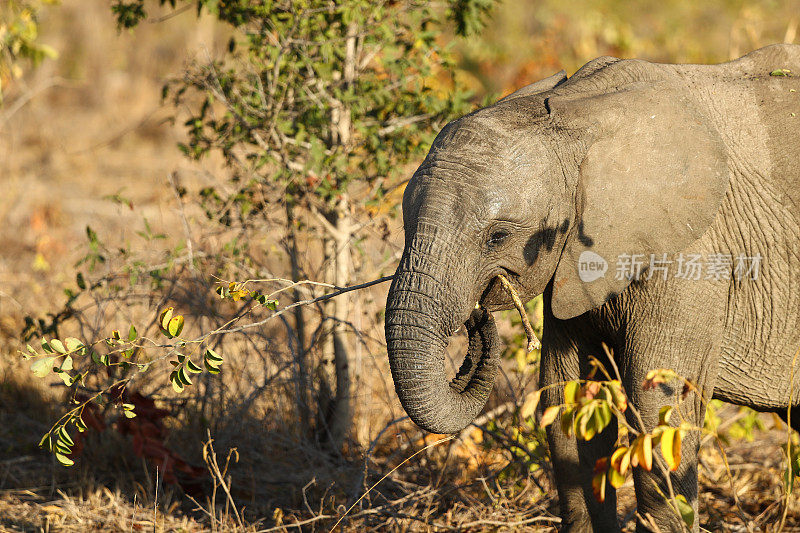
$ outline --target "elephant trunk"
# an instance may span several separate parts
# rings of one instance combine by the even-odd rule
[[[410,258],[404,257],[389,293],[386,311],[386,335],[389,360],[396,391],[403,406],[411,419],[420,427],[433,433],[455,433],[469,425],[482,409],[492,389],[499,361],[499,342],[496,327],[491,313],[475,306],[469,295],[474,291],[453,289],[460,284],[451,281],[446,289],[433,270],[410,266]],[[465,324],[468,333],[469,345],[466,357],[455,377],[448,382],[445,372],[445,352],[449,337],[461,323]]]

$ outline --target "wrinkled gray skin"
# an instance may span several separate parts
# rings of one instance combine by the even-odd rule
[[[603,357],[601,342],[610,346],[630,397],[649,431],[657,422],[659,406],[675,403],[674,388],[641,389],[644,376],[652,368],[669,367],[696,383],[706,395],[761,410],[784,412],[789,404],[792,360],[800,339],[800,78],[769,76],[774,69],[785,68],[800,76],[800,45],[774,45],[721,65],[670,65],[603,57],[590,62],[568,80],[562,71],[444,127],[404,195],[405,250],[388,297],[386,315],[388,354],[396,390],[407,413],[422,429],[452,434],[468,425],[481,410],[492,388],[500,349],[491,312],[512,306],[495,277],[504,273],[526,300],[544,291],[545,311],[540,385],[585,377],[589,355]],[[557,423],[547,428],[565,531],[618,531],[615,493],[609,486],[605,503],[595,502],[589,483],[596,458],[610,454],[617,425],[586,443],[564,436]],[[614,279],[618,254],[666,254],[675,259],[679,253],[763,256],[758,279],[678,279],[673,273],[631,281]],[[634,478],[639,514],[649,513],[662,531],[680,530],[680,522],[652,484],[666,491],[662,476],[636,468]],[[681,467],[671,476],[674,489],[697,507],[697,435],[691,432],[683,442]],[[470,346],[462,368],[451,383],[445,378],[444,355],[449,337],[466,322]],[[609,272],[593,282],[580,281],[577,258],[587,250],[609,260]],[[702,425],[705,407],[693,392],[681,405],[692,423]],[[561,389],[550,388],[543,396],[544,407],[561,403]],[[800,387],[800,370],[793,386]]]

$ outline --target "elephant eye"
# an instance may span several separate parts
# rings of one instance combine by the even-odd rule
[[[487,242],[488,245],[491,249],[500,245],[509,237],[510,233],[505,230],[497,230],[491,234]]]

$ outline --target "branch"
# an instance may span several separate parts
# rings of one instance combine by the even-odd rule
[[[352,286],[338,288],[334,292],[311,299],[299,301],[289,305],[260,321],[229,329],[223,329],[212,332],[212,334],[232,333],[239,332],[256,327],[258,327],[294,308],[299,306],[308,305],[328,300],[346,293],[366,288],[392,280],[394,275],[379,278],[375,280]]]

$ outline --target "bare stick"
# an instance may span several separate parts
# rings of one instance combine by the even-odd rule
[[[523,304],[516,290],[507,278],[501,274],[497,276],[503,287],[510,295],[517,311],[519,312],[528,341],[527,350],[530,352],[536,349],[540,349],[541,345],[539,340],[536,336]]]

